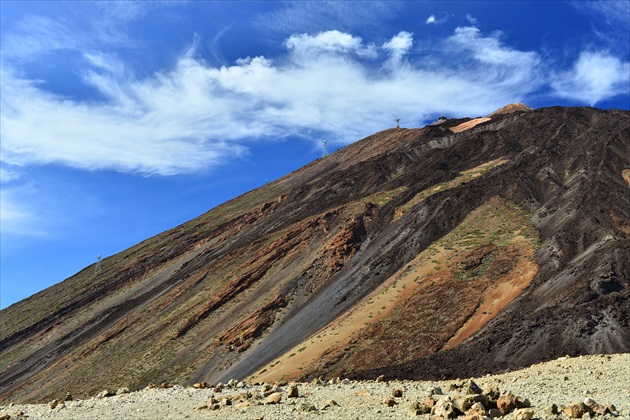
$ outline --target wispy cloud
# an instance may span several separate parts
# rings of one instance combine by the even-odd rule
[[[573,69],[553,75],[552,86],[556,95],[560,97],[576,100],[590,105],[594,105],[604,100],[623,94],[630,95],[630,63],[622,61],[606,52],[582,52],[574,64]]]
[[[32,203],[35,192],[32,186],[28,185],[17,187],[9,187],[3,186],[0,196],[0,231],[3,235],[12,234],[32,236],[41,236],[45,234],[41,227],[38,227],[40,221],[34,210],[27,205],[27,203]]]
[[[434,14],[432,14],[425,20],[425,24],[432,25],[430,24],[438,25],[442,24],[448,21],[449,17],[449,14],[443,12],[438,14],[438,17]]]
[[[69,98],[52,93],[35,80],[25,79],[9,68],[2,68],[1,149],[5,166],[55,163],[88,170],[109,169],[133,173],[167,175],[194,172],[214,167],[245,152],[250,142],[262,139],[323,135],[339,144],[345,144],[392,125],[395,114],[405,125],[419,125],[437,113],[454,116],[481,115],[510,102],[521,101],[551,80],[554,94],[590,104],[627,91],[628,63],[602,53],[583,53],[571,69],[550,72],[536,52],[518,50],[506,45],[502,32],[485,34],[475,27],[460,27],[442,41],[440,51],[430,60],[422,60],[423,51],[413,51],[413,33],[400,32],[378,47],[351,33],[336,30],[291,35],[284,40],[285,53],[272,57],[245,57],[228,66],[215,66],[194,56],[195,41],[171,68],[140,78],[118,56],[94,50],[83,53],[85,68],[83,82],[97,91],[102,99],[88,101]]]
[[[214,166],[244,152],[247,142],[256,139],[299,135],[304,132],[323,133],[340,143],[346,143],[391,125],[391,115],[397,114],[404,123],[416,125],[437,111],[459,115],[484,113],[512,100],[519,100],[540,83],[531,68],[537,64],[536,54],[517,51],[502,46],[495,36],[485,37],[475,28],[459,28],[447,42],[458,47],[457,53],[470,56],[469,65],[453,70],[429,68],[400,62],[413,43],[412,33],[402,32],[380,47],[364,43],[359,37],[336,31],[291,36],[286,41],[287,55],[277,63],[265,57],[243,58],[231,66],[215,67],[184,54],[175,67],[140,80],[133,77],[122,62],[114,56],[102,53],[86,53],[83,58],[90,67],[83,80],[99,91],[105,100],[98,102],[72,100],[47,91],[35,81],[23,79],[3,68],[2,101],[2,158],[24,165],[57,163],[88,170],[111,169],[127,172],[167,175],[195,171]],[[482,74],[476,70],[481,64],[486,69]],[[389,72],[379,71],[385,65]]]

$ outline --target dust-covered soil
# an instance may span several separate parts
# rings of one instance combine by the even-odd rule
[[[387,419],[408,418],[412,416],[409,407],[415,402],[422,402],[439,387],[445,394],[464,393],[462,389],[453,389],[455,385],[462,384],[465,380],[439,381],[388,381],[357,381],[341,380],[297,385],[298,397],[289,397],[290,384],[237,384],[219,391],[212,386],[202,389],[190,387],[151,388],[109,397],[75,401],[58,402],[54,409],[48,404],[0,406],[0,416],[5,413],[11,418],[48,419],[194,419],[298,419],[318,418],[325,419]],[[530,402],[535,418],[570,418],[568,414],[551,415],[551,405],[556,404],[560,410],[571,403],[592,399],[603,406],[612,404],[617,411],[597,418],[630,419],[630,354],[561,357],[553,361],[534,365],[523,370],[473,379],[482,390],[496,385],[502,394],[509,392]],[[274,404],[268,403],[266,393],[279,392],[280,401]],[[393,397],[393,390],[402,390],[402,396]],[[430,418],[431,414],[422,414],[416,418]],[[225,405],[225,398],[231,397],[231,405]],[[516,418],[512,411],[504,418]],[[391,407],[386,404],[387,399],[393,402]],[[445,396],[434,395],[437,401]]]

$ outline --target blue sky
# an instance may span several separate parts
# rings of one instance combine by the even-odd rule
[[[630,109],[630,2],[597,1],[377,2],[207,2],[7,1],[0,2],[1,54],[1,243],[0,307],[4,307],[66,278],[90,264],[188,220],[229,199],[279,177],[321,156],[323,138],[331,151],[392,125],[397,117],[403,127],[420,127],[440,116],[482,116],[508,103],[523,102],[535,108],[556,105]]]

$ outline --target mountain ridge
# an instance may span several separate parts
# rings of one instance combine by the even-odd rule
[[[413,129],[391,128],[368,137],[262,187],[224,203],[205,214],[103,261],[101,275],[95,276],[92,267],[1,312],[9,327],[0,336],[0,400],[42,401],[63,390],[86,395],[106,386],[144,387],[148,382],[224,380],[230,375],[241,378],[271,367],[285,353],[284,364],[292,364],[289,351],[357,305],[423,252],[463,224],[468,216],[496,197],[528,217],[541,240],[534,255],[537,271],[526,290],[458,345],[417,358],[405,354],[359,369],[348,351],[343,366],[334,358],[299,377],[339,374],[371,379],[379,374],[403,378],[436,377],[505,370],[572,353],[615,352],[630,350],[628,301],[629,291],[628,186],[624,173],[630,169],[630,113],[626,111],[554,107],[497,114],[456,133],[453,129],[471,119],[451,119],[440,125]],[[460,246],[462,265],[451,269],[473,282],[504,281],[470,274],[462,266],[488,267],[510,254],[509,242],[516,230],[493,235],[487,244],[472,240]],[[380,335],[376,328],[367,338],[378,341]],[[477,169],[502,159],[506,161],[490,168]],[[118,366],[107,368],[110,359],[117,360]],[[464,318],[457,307],[450,310]]]

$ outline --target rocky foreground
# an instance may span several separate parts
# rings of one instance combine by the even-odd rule
[[[192,387],[163,384],[159,386],[152,385],[138,392],[130,392],[125,388],[115,391],[104,391],[89,400],[73,400],[69,394],[47,404],[0,406],[0,419],[171,419],[198,418],[281,419],[312,418],[335,419],[459,418],[474,419],[494,418],[519,419],[616,418],[630,419],[630,354],[565,357],[517,371],[467,380],[443,381],[389,381],[381,376],[373,381],[353,381],[346,379],[316,380],[311,383],[248,384],[232,380],[226,385],[196,384]]]

